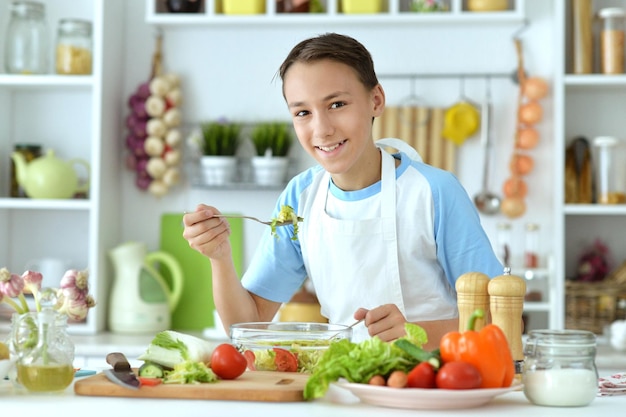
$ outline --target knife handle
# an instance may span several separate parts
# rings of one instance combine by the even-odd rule
[[[130,365],[127,359],[123,353],[118,352],[108,353],[106,357],[106,362],[112,366],[115,371],[126,371],[131,369]]]

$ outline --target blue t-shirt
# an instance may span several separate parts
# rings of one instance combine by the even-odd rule
[[[404,153],[393,155],[402,162],[396,169],[397,237],[405,256],[423,256],[427,274],[417,274],[413,263],[407,271],[402,266],[409,263],[409,259],[399,259],[401,279],[409,284],[402,288],[410,288],[410,279],[421,276],[444,280],[449,292],[455,297],[454,285],[458,277],[467,272],[482,272],[491,277],[503,274],[503,270],[481,225],[478,213],[467,193],[455,176],[451,173],[411,159]],[[301,286],[308,275],[304,264],[300,240],[292,240],[294,230],[291,225],[277,228],[278,239],[268,232],[264,235],[242,280],[244,287],[254,294],[272,301],[287,302]],[[330,181],[326,210],[333,218],[350,219],[366,219],[380,214],[379,194],[381,190],[381,181],[363,189],[354,191],[342,191]],[[325,174],[321,166],[314,166],[294,177],[279,197],[274,212],[276,218],[282,205],[290,205],[300,216],[306,204],[310,204],[316,193],[311,187],[314,177]],[[420,249],[412,250],[414,245]]]

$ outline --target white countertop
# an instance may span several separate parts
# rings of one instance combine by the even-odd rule
[[[14,415],[57,415],[85,413],[90,417],[131,416],[154,415],[159,416],[244,415],[277,417],[316,416],[324,417],[341,415],[342,417],[393,416],[415,416],[417,412],[422,417],[441,416],[442,410],[412,410],[380,407],[364,404],[344,389],[332,386],[325,398],[311,402],[276,403],[236,401],[184,400],[99,397],[74,395],[72,385],[64,393],[43,395],[29,394],[15,394],[9,381],[0,381],[0,404],[3,416]],[[626,396],[596,397],[591,404],[585,407],[543,407],[532,405],[521,391],[514,391],[495,398],[486,405],[475,408],[443,411],[446,416],[490,416],[525,417],[532,414],[570,417],[608,415],[622,415],[626,402]]]
[[[276,417],[311,416],[332,416],[340,414],[344,417],[359,416],[397,415],[402,416],[415,415],[416,410],[386,408],[363,404],[349,392],[338,387],[332,387],[325,398],[312,402],[284,403],[272,403],[235,401],[148,399],[99,397],[74,395],[73,385],[61,394],[27,394],[16,392],[9,381],[0,381],[0,407],[3,417],[13,411],[26,416],[67,407],[68,412],[73,413],[77,410],[87,410],[90,417],[108,417],[112,415],[127,416],[145,415],[147,410],[149,414],[164,415],[220,415],[224,413],[237,416],[245,414]],[[541,415],[576,417],[594,415],[621,415],[626,405],[626,396],[598,397],[587,407],[562,408],[534,406],[529,402],[521,391],[515,391],[497,397],[488,404],[479,408],[444,411],[447,416],[502,416],[504,412],[508,417],[525,416],[536,411]],[[119,351],[124,353],[130,358],[135,358],[145,351],[153,335],[127,335],[104,333],[92,336],[73,335],[77,356],[99,357],[103,359],[108,352]],[[626,352],[618,352],[606,345],[599,343],[596,361],[601,377],[616,372],[626,372]],[[420,410],[419,414],[423,417],[443,415],[437,410]],[[221,343],[224,339],[216,339],[215,343]]]

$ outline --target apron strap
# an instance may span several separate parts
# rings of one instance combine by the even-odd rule
[[[417,151],[406,142],[400,139],[396,138],[384,138],[376,141],[375,144],[380,147],[384,146],[388,146],[397,149],[402,152],[406,153],[411,159],[419,162],[423,162],[423,160]]]

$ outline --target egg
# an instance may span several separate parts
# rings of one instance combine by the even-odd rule
[[[525,124],[529,125],[533,125],[541,121],[543,117],[543,110],[541,106],[538,102],[534,101],[530,101],[521,105],[518,112],[518,117],[519,121]]]
[[[539,100],[543,98],[547,95],[548,90],[548,86],[545,80],[541,78],[537,77],[530,77],[525,80],[523,87],[523,95],[532,100]]]
[[[509,167],[511,172],[516,175],[522,176],[526,175],[531,172],[534,167],[534,162],[533,158],[527,155],[517,153],[513,155],[511,159]]]
[[[514,197],[523,198],[527,195],[528,189],[526,182],[522,178],[513,176],[509,178],[504,182],[502,190],[505,197]]]
[[[531,127],[523,127],[517,130],[517,135],[516,146],[521,149],[530,149],[534,148],[537,144],[539,140],[539,134],[535,128]]]

